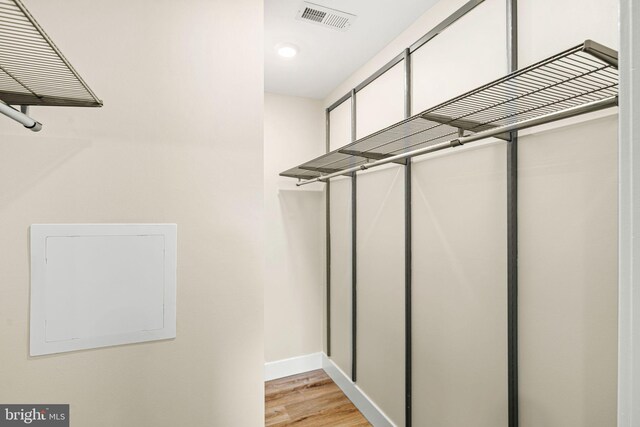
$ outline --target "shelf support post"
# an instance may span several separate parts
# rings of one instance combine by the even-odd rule
[[[507,143],[507,274],[507,298],[508,366],[508,413],[509,427],[518,427],[519,423],[518,378],[518,149],[518,136],[517,131],[511,131],[510,139]],[[518,70],[518,25],[517,0],[507,0],[507,49],[508,71],[512,72]]]
[[[357,213],[357,174],[353,171],[351,180],[352,198],[351,202],[352,212],[352,228],[351,232],[352,248],[352,355],[352,369],[351,376],[354,383],[357,381]],[[353,143],[356,139],[356,91],[354,88],[351,92],[351,140]]]
[[[331,185],[330,180],[326,180],[325,188],[325,240],[326,284],[326,351],[327,357],[331,357],[331,218],[330,213]],[[330,153],[330,111],[327,107],[325,111],[325,135],[326,153]]]
[[[405,216],[404,220],[405,258],[405,372],[405,427],[411,427],[412,423],[412,305],[412,202],[411,183],[412,173],[411,169],[412,159],[407,157],[405,164],[404,171],[404,210]],[[411,117],[412,97],[411,52],[408,47],[403,53],[404,65],[404,114],[405,118]]]

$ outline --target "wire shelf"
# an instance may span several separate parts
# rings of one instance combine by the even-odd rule
[[[304,180],[307,179],[311,179],[319,177],[323,174],[321,173],[302,169],[298,167],[294,167],[284,172],[280,173],[280,176],[295,178]]]
[[[350,155],[338,151],[334,151],[302,164],[295,168],[289,170],[280,174],[282,176],[290,176],[295,178],[306,179],[288,173],[297,170],[306,171],[306,173],[311,173],[318,174],[312,178],[316,178],[326,174],[336,173],[349,168],[359,166],[368,162],[368,159],[363,157]]]
[[[618,92],[617,52],[587,39],[582,44],[445,102],[302,165],[298,168],[321,164],[324,170],[316,169],[324,175],[341,171],[374,160],[379,160],[423,149],[462,137],[511,125],[517,125],[522,122],[617,96]],[[509,133],[493,135],[508,140]]]
[[[101,102],[70,64],[25,7],[20,0],[0,0],[0,99],[8,104],[23,105],[75,106],[94,107],[103,106]]]

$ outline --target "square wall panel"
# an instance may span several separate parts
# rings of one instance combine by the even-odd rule
[[[108,346],[172,338],[176,337],[176,224],[39,224],[31,226],[31,323],[30,352],[32,356]]]

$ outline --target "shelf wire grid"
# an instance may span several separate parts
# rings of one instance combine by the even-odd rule
[[[376,159],[380,159],[427,147],[498,127],[517,123],[599,100],[617,96],[618,86],[617,52],[588,40],[582,44],[433,107],[398,123],[358,140],[339,149],[299,166],[302,170],[319,165],[327,170],[314,169],[324,174],[346,169]],[[508,140],[508,134],[497,136]]]
[[[306,179],[315,178],[327,174],[338,172],[355,166],[359,166],[370,161],[366,158],[342,153],[334,150],[333,152],[323,155],[294,168],[287,170],[279,175],[301,179]]]
[[[390,156],[429,146],[456,138],[460,129],[466,135],[501,126],[515,124],[519,122],[618,95],[618,72],[616,67],[590,54],[584,46],[594,46],[594,42],[587,42],[566,51],[427,110],[393,126],[363,138],[341,149],[350,153],[373,153]]]
[[[8,104],[25,105],[84,106],[91,107],[102,106],[101,102],[71,65],[29,12],[20,0],[0,0],[0,99]]]
[[[295,178],[303,180],[316,178],[322,176],[322,173],[318,172],[301,169],[298,167],[294,167],[284,172],[280,173],[280,176]]]

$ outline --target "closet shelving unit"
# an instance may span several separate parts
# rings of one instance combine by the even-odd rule
[[[41,125],[26,115],[26,105],[48,106],[101,107],[102,103],[52,41],[20,0],[0,0],[0,112],[20,122],[27,127],[35,131],[40,130]],[[20,105],[22,112],[9,106],[10,105]]]
[[[331,178],[393,162],[404,164],[408,158],[492,137],[508,140],[511,132],[602,109],[616,106],[618,101],[618,65],[617,52],[590,40],[579,45],[452,99],[338,149],[281,173],[280,175],[299,179],[298,186],[314,182],[325,182]]]

